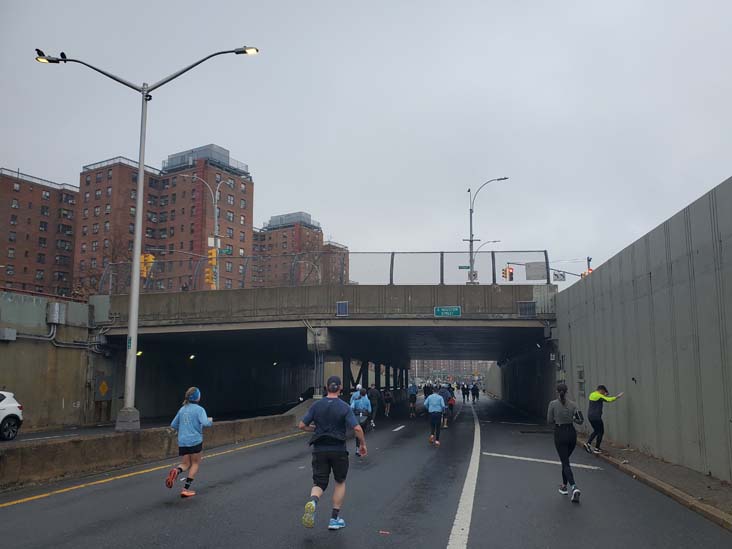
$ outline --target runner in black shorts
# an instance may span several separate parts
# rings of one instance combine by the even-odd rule
[[[345,482],[349,466],[349,460],[346,448],[346,429],[352,427],[359,443],[361,457],[368,455],[362,428],[358,423],[351,408],[339,398],[341,387],[341,379],[332,375],[327,382],[328,396],[314,403],[299,424],[299,429],[315,433],[309,442],[313,447],[312,465],[313,477],[313,484],[310,497],[305,505],[305,509],[302,519],[303,526],[311,529],[314,525],[317,505],[328,485],[331,471],[336,484],[334,489],[332,515],[328,526],[328,530],[338,530],[345,527],[345,520],[338,516],[345,496],[346,488]]]

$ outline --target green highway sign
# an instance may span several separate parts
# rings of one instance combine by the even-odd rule
[[[461,317],[461,306],[443,306],[439,307],[434,307],[434,317]]]
[[[459,269],[466,270],[470,269],[470,266],[468,265],[461,265],[457,268]]]
[[[224,249],[220,248],[219,251],[219,255],[232,255],[232,249]]]

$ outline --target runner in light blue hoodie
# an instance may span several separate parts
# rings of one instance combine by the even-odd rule
[[[202,456],[203,428],[212,426],[212,417],[207,417],[205,409],[200,406],[201,392],[197,387],[190,387],[186,392],[182,406],[171,423],[171,427],[178,432],[179,454],[183,458],[182,463],[169,471],[165,483],[168,488],[172,487],[179,474],[188,471],[181,497],[185,498],[195,496],[196,492],[190,489],[190,485],[194,480],[199,468]]]

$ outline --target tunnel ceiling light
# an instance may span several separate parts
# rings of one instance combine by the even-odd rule
[[[273,366],[277,366],[278,363],[275,361],[274,363],[273,361]]]
[[[143,352],[141,351],[137,351],[136,356],[140,357],[141,356],[143,355]]]
[[[191,360],[195,359],[195,354],[191,354],[189,357],[190,361]]]

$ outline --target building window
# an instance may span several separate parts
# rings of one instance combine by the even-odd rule
[[[232,289],[232,280],[230,279],[225,279],[225,288],[228,289]]]
[[[88,202],[90,195],[89,191],[84,193],[83,201],[86,203]]]
[[[45,263],[46,256],[42,253],[38,253],[40,254],[37,254],[37,258],[36,262],[39,263]]]
[[[240,215],[240,225],[245,225],[246,221],[246,219],[245,215]]]
[[[128,251],[133,251],[134,245],[134,241],[130,240],[128,242]]]
[[[91,181],[91,177],[90,175],[86,175],[85,178],[85,183],[87,186],[89,185]]]
[[[225,268],[226,272],[232,272],[233,270],[233,265],[231,261],[226,261],[225,264]]]
[[[282,249],[287,249],[287,246],[288,248],[287,242],[283,242],[282,245]]]
[[[108,239],[104,239],[103,244],[104,248],[107,249],[110,247],[110,241]]]
[[[226,184],[229,188],[233,189],[235,185],[235,183],[233,179],[231,178],[227,178],[227,180]]]
[[[106,268],[109,264],[109,258],[105,257],[102,260],[102,267]]]
[[[14,267],[13,265],[6,265],[6,269],[5,271],[7,276],[14,276],[15,272]]]
[[[216,183],[217,183],[221,182],[222,178],[221,174],[220,173],[216,173],[215,178]]]
[[[17,225],[17,215],[13,214],[10,217],[10,225]]]
[[[7,251],[7,257],[10,258],[15,258],[15,248],[8,248]]]
[[[113,170],[112,169],[108,169],[107,172],[107,179],[110,180],[112,179]]]
[[[226,244],[225,246],[226,254],[230,256],[233,255],[233,246],[230,244]]]
[[[196,209],[195,205],[190,207],[190,217],[195,216]]]
[[[43,232],[47,232],[48,228],[48,223],[44,221],[41,221],[39,225],[39,231]]]
[[[234,220],[234,212],[232,211],[227,211],[226,214],[226,220],[230,222],[233,222]]]
[[[241,200],[240,198],[240,208],[246,208],[247,202],[246,204],[246,199],[242,198]]]
[[[130,207],[130,216],[135,217],[136,215],[136,207],[132,206],[134,207]]]
[[[240,242],[244,242],[245,240],[246,233],[244,231],[240,231],[240,233],[239,238]]]
[[[102,172],[97,172],[95,175],[95,182],[99,183],[100,182],[102,181],[103,176]]]
[[[194,241],[192,240],[190,241],[189,242],[189,251],[193,251],[194,247]]]
[[[19,203],[18,199],[13,198],[11,202],[11,208],[18,209],[19,209]]]
[[[81,231],[83,236],[86,236],[88,233],[88,226],[84,225],[83,227],[82,225],[82,231]]]
[[[136,190],[132,189],[130,193],[130,198],[133,200],[137,199],[136,198]]]
[[[87,244],[88,243],[84,242],[82,243],[81,244],[81,248],[80,246],[81,253],[86,253],[87,249]]]
[[[226,234],[228,238],[233,238],[234,236],[234,232],[233,228],[229,227],[226,230]]]
[[[163,195],[162,197],[161,195],[159,202],[159,206],[162,207],[168,206],[169,202],[169,199],[167,195]]]
[[[112,195],[112,188],[110,185],[108,188],[107,186],[106,195],[107,197],[111,197]]]
[[[102,194],[102,190],[101,189],[97,189],[96,191],[95,189],[95,199],[100,199]]]
[[[176,193],[172,193],[171,196],[171,204],[175,204],[176,202]]]
[[[162,239],[166,239],[168,235],[167,233],[167,229],[163,228],[162,227],[159,231],[159,238]]]
[[[98,223],[94,223],[92,227],[92,234],[98,234],[99,232],[99,225]]]
[[[244,257],[245,255],[245,250],[243,248],[239,248],[239,255],[240,257]]]
[[[42,199],[45,200],[49,200],[50,198],[50,192],[48,191],[42,191]]]
[[[191,200],[195,200],[196,196],[196,188],[192,188],[194,189],[191,189]],[[184,194],[185,196],[185,193]]]
[[[88,218],[89,212],[88,208],[84,208],[83,211],[83,218],[86,219]]]
[[[174,236],[175,232],[175,228],[176,227],[173,226],[169,227],[169,236],[172,237]]]
[[[129,224],[129,232],[130,234],[134,234],[135,230],[135,225],[133,224]]]
[[[176,216],[176,212],[175,210],[171,210],[170,213],[170,219],[171,221],[175,220]]]
[[[13,189],[15,192],[19,192],[20,190],[20,184],[18,183],[13,183]]]
[[[245,270],[245,268],[243,264],[240,264],[238,268],[239,274],[242,275],[244,274]]]
[[[96,252],[98,248],[98,241],[94,240],[91,244],[91,248],[92,252]]]
[[[106,204],[105,209],[105,214],[110,214],[111,212],[111,204]]]
[[[36,270],[35,279],[38,280],[43,280],[45,275],[45,271],[43,270]]]
[[[195,229],[195,225],[196,224],[192,223],[190,225],[190,232],[191,234],[194,233]]]
[[[154,229],[150,228],[146,228],[146,231],[145,236],[148,238],[155,238],[155,233]]]
[[[100,215],[100,214],[101,209],[100,206],[95,206],[94,209],[94,216],[97,217]]]
[[[232,205],[234,205],[235,201],[234,200],[234,196],[232,195],[227,195],[227,204]]]
[[[240,192],[245,193],[246,191],[246,183],[242,182],[240,184]]]
[[[107,233],[109,232],[110,228],[110,223],[109,221],[105,221],[104,224],[104,232]]]
[[[47,246],[47,239],[44,237],[39,237],[38,242],[38,246],[42,248],[46,248]]]
[[[86,261],[84,260],[80,260],[79,265],[81,271],[84,271],[86,268]]]
[[[97,266],[97,259],[95,258],[91,258],[90,261],[90,267],[92,268],[96,268]]]

